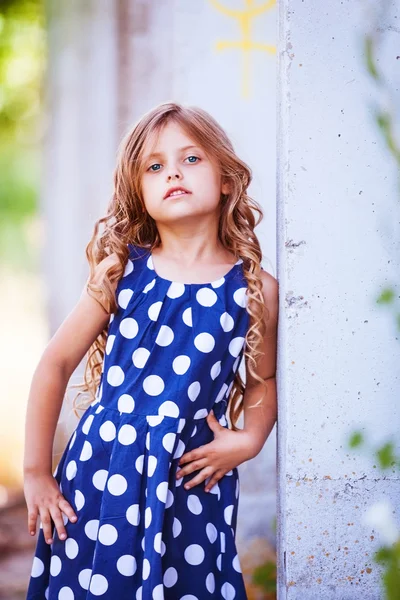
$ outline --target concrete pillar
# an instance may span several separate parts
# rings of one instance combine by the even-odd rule
[[[350,432],[361,427],[373,444],[385,439],[399,428],[398,373],[400,349],[392,318],[375,303],[383,286],[395,282],[399,272],[398,229],[391,224],[398,221],[398,192],[394,187],[393,164],[370,114],[374,87],[364,68],[362,39],[369,23],[366,3],[309,1],[281,0],[279,12],[278,82],[278,275],[280,290],[278,460],[278,600],[356,599],[377,600],[383,597],[379,584],[380,572],[372,557],[380,542],[378,534],[362,524],[363,513],[374,501],[387,496],[397,508],[400,500],[398,472],[381,473],[373,460],[347,448]],[[393,85],[398,51],[398,30],[393,9],[387,22],[374,24],[388,34],[380,62]]]

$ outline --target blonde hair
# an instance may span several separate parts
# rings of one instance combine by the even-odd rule
[[[244,356],[248,358],[247,367],[251,377],[256,381],[267,384],[256,372],[257,362],[262,353],[261,348],[265,330],[261,272],[262,251],[254,230],[263,216],[260,205],[248,196],[247,189],[252,179],[251,170],[236,154],[226,133],[211,115],[201,108],[171,102],[161,104],[146,113],[127,133],[120,144],[114,176],[114,191],[105,216],[96,221],[93,234],[86,248],[90,271],[87,287],[88,293],[101,294],[106,298],[110,312],[116,312],[118,307],[111,283],[121,277],[129,252],[127,245],[129,243],[152,250],[161,243],[155,222],[145,210],[140,184],[143,167],[142,161],[144,145],[150,135],[159,133],[167,123],[172,122],[179,125],[206,153],[217,161],[223,181],[229,182],[230,188],[229,194],[221,194],[221,208],[218,234],[220,241],[227,250],[243,260],[243,272],[248,284],[247,297],[247,310],[249,314],[249,326],[245,339]],[[88,350],[83,383],[73,386],[83,388],[79,394],[89,392],[89,402],[77,404],[75,396],[73,407],[84,409],[95,399],[102,369],[108,330],[108,325]],[[243,407],[244,382],[238,369],[228,399],[228,416],[233,430],[238,430],[236,424]],[[93,277],[96,265],[110,253],[117,253],[120,264],[110,267],[100,285],[94,284]],[[254,406],[261,404],[260,399]],[[98,232],[103,225],[103,232]]]

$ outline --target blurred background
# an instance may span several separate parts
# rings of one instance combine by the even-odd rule
[[[0,307],[1,320],[0,381],[0,600],[24,599],[36,541],[28,535],[22,485],[22,466],[25,411],[31,377],[46,343],[78,299],[88,272],[84,251],[96,219],[104,213],[110,194],[117,147],[123,133],[142,113],[158,103],[171,100],[202,106],[218,119],[232,140],[237,152],[252,168],[254,178],[249,192],[262,204],[266,216],[258,232],[264,249],[264,267],[276,277],[275,254],[276,43],[276,7],[274,1],[212,0],[157,2],[130,0],[72,0],[65,2],[34,0],[0,0]],[[238,546],[250,599],[275,598],[276,435],[274,430],[259,457],[241,467],[241,499],[239,509]],[[54,450],[55,464],[76,421],[67,402],[60,416]],[[72,378],[77,383],[82,375],[82,364]]]

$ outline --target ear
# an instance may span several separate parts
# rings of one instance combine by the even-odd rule
[[[227,182],[223,182],[221,188],[221,193],[224,194],[228,195],[229,194],[231,190],[230,189],[230,184]]]

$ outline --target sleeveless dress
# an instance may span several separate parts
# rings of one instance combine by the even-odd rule
[[[241,258],[221,279],[205,284],[173,282],[156,275],[150,250],[129,244],[129,257],[116,289],[117,310],[110,318],[102,373],[95,400],[85,412],[68,442],[54,475],[63,494],[76,512],[78,519],[74,524],[64,516],[68,539],[61,541],[54,528],[53,544],[48,545],[40,528],[26,600],[116,600],[246,600],[246,593],[235,541],[239,491],[238,471],[236,467],[225,475],[206,493],[204,481],[188,490],[183,487],[199,470],[176,480],[179,458],[186,452],[212,441],[214,436],[206,420],[211,407],[222,426],[229,427],[226,417],[227,401],[243,352],[244,340],[249,324],[245,278]]]

